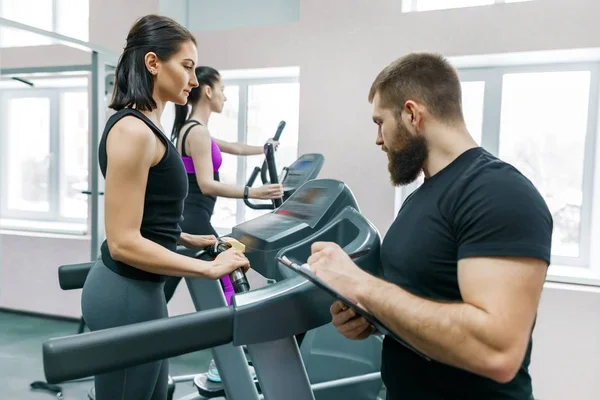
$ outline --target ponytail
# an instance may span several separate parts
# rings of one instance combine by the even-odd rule
[[[179,134],[179,133],[186,121],[188,116],[189,109],[188,105],[181,105],[175,104],[175,116],[171,136],[171,142],[175,143]]]
[[[195,68],[196,77],[199,83],[198,87],[193,88],[188,96],[188,100],[187,104],[183,106],[179,105],[175,105],[175,117],[171,135],[171,139],[174,144],[176,141],[180,131],[187,120],[189,109],[188,105],[194,105],[202,98],[202,94],[204,87],[209,86],[214,89],[214,85],[220,78],[219,72],[213,68],[205,66],[200,66]]]

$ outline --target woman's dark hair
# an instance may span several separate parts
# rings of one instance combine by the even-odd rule
[[[115,110],[120,110],[127,107],[134,107],[141,111],[150,111],[158,107],[152,96],[154,83],[152,74],[147,70],[145,63],[145,55],[149,52],[154,52],[160,60],[167,61],[180,49],[181,44],[187,41],[191,41],[196,44],[194,36],[185,28],[170,18],[157,15],[148,15],[138,19],[128,33],[126,45],[117,64],[115,74],[115,82],[112,100],[109,107]]]
[[[181,129],[185,123],[187,119],[189,111],[189,105],[193,105],[201,99],[205,87],[208,86],[214,89],[214,85],[219,81],[220,75],[218,71],[213,68],[206,66],[200,66],[195,69],[196,76],[199,83],[199,86],[192,89],[188,97],[187,105],[181,105],[175,104],[175,117],[171,137],[172,141],[175,142]]]

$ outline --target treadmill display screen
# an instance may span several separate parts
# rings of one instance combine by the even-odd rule
[[[313,163],[312,161],[308,160],[303,160],[298,162],[294,165],[295,169],[304,169],[312,165]]]
[[[285,205],[276,212],[277,214],[289,216],[293,217],[297,219],[307,221],[312,219],[321,215],[323,211],[326,207],[328,202],[327,189],[325,188],[311,186],[313,187],[308,187],[295,194]]]
[[[311,167],[312,169],[315,163],[311,160],[299,160],[290,167],[288,174],[283,183],[286,190],[294,189],[298,187],[303,184],[306,180],[306,176],[311,173]]]

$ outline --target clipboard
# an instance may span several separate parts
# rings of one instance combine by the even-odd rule
[[[307,264],[300,264],[290,260],[286,256],[282,257],[276,257],[276,260],[283,265],[291,269],[334,297],[363,317],[375,327],[379,332],[387,337],[391,337],[399,343],[417,354],[428,361],[431,361],[431,358],[407,343],[384,325],[372,314],[366,310],[360,307],[350,300],[338,292],[318,277],[314,275]],[[351,254],[351,258],[355,258]]]

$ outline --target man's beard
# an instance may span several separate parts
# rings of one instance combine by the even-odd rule
[[[411,183],[417,179],[421,172],[428,155],[427,143],[424,137],[419,135],[415,136],[411,135],[403,125],[399,124],[398,128],[399,130],[398,135],[400,136],[398,142],[402,144],[402,148],[399,150],[387,148],[388,162],[388,169],[390,173],[391,182],[396,186],[403,186]]]

